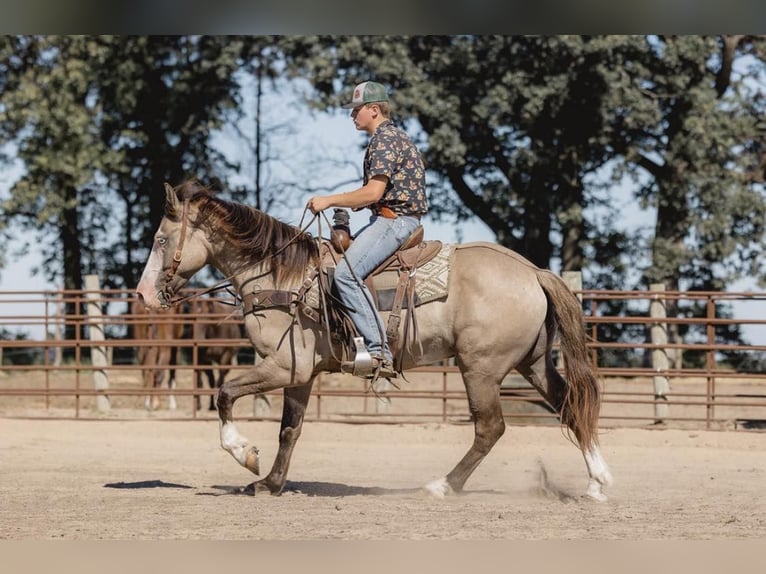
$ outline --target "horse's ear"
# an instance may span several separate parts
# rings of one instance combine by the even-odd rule
[[[179,201],[176,193],[174,189],[171,185],[166,182],[164,185],[166,194],[166,211],[169,213],[176,213],[179,207]]]

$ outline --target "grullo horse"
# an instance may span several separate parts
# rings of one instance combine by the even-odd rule
[[[499,396],[504,377],[515,367],[555,409],[582,451],[589,477],[585,495],[605,501],[603,487],[612,480],[598,443],[600,388],[590,364],[580,302],[556,274],[539,268],[512,251],[490,243],[457,245],[450,260],[448,295],[417,307],[417,342],[400,349],[403,370],[453,357],[463,378],[475,433],[473,444],[448,474],[425,485],[425,490],[438,498],[462,490],[468,479],[506,429]],[[173,304],[176,292],[199,270],[210,264],[228,278],[244,302],[243,315],[248,336],[260,358],[252,369],[224,383],[217,397],[221,444],[241,465],[259,475],[258,449],[239,433],[232,419],[233,402],[242,397],[282,388],[284,396],[278,451],[269,474],[252,484],[252,490],[280,494],[285,485],[290,459],[301,430],[314,379],[320,372],[340,370],[338,342],[323,324],[322,315],[299,312],[294,304],[267,305],[261,300],[260,293],[300,293],[305,280],[319,265],[320,241],[295,227],[281,222],[249,206],[223,200],[192,179],[175,188],[166,185],[165,215],[154,237],[154,243],[136,292],[152,310]],[[559,332],[565,378],[557,372],[551,354],[555,334]]]

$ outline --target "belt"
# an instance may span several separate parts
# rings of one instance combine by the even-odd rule
[[[388,219],[396,219],[400,215],[395,212],[390,208],[386,206],[379,205],[375,205],[370,207],[374,214]],[[411,217],[414,217],[420,221],[421,217],[418,213],[418,215],[411,215]]]
[[[388,219],[395,219],[399,216],[393,210],[388,207],[380,205],[376,205],[371,208],[374,214],[378,215]]]

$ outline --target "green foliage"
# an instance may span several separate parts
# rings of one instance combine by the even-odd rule
[[[526,37],[488,36],[402,36],[289,38],[282,44],[295,73],[310,76],[317,91],[317,106],[333,109],[354,83],[372,77],[391,86],[397,114],[423,143],[430,174],[430,194],[436,217],[476,215],[496,232],[498,241],[518,250],[546,267],[559,257],[562,269],[584,269],[595,287],[611,273],[613,282],[628,288],[626,270],[636,268],[634,253],[650,253],[643,283],[666,282],[673,289],[683,277],[690,288],[717,278],[723,285],[743,273],[756,272],[762,249],[764,206],[763,190],[744,174],[759,162],[764,130],[756,128],[763,111],[763,61],[750,58],[751,68],[744,73],[725,73],[728,56],[740,63],[747,55],[762,55],[761,39],[743,38],[737,43],[712,37],[578,36]],[[592,177],[611,164],[615,184],[628,176],[636,183],[636,199],[657,213],[655,235],[649,244],[624,237],[612,226],[622,215],[604,201]],[[597,205],[607,214],[598,221],[587,219],[587,208]]]
[[[2,205],[3,216],[23,228],[36,231],[38,238],[37,248],[43,250],[47,280],[80,289],[83,273],[97,273],[103,277],[103,287],[128,287],[135,283],[153,232],[162,214],[162,186],[165,181],[176,183],[190,173],[209,180],[226,172],[223,157],[209,145],[209,134],[238,113],[236,73],[244,63],[251,41],[212,37],[47,36],[6,38],[0,46],[1,60],[9,63],[2,71],[0,99],[0,142],[12,141],[25,170]],[[113,234],[114,228],[126,230],[124,234]]]

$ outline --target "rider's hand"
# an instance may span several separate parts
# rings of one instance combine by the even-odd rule
[[[330,200],[326,197],[320,196],[317,196],[310,198],[307,204],[307,208],[310,209],[313,214],[316,214],[328,208],[331,204]]]

